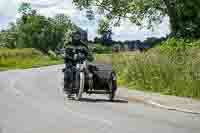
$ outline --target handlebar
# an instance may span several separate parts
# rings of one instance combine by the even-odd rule
[[[74,62],[81,63],[86,60],[90,60],[90,51],[89,53],[88,49],[81,47],[68,47],[65,51],[65,60],[76,61]]]
[[[73,50],[73,56],[75,57],[73,57],[75,61],[80,62],[84,62],[82,61],[86,60],[87,55],[87,51],[83,49],[78,48]]]

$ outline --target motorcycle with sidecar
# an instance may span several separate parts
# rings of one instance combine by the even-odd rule
[[[75,100],[79,100],[82,98],[82,94],[84,93],[89,94],[103,94],[108,95],[109,101],[113,101],[114,98],[117,90],[117,79],[115,71],[112,69],[112,65],[104,64],[98,64],[88,63],[87,59],[86,58],[87,53],[84,49],[76,48],[78,49],[73,49],[72,56],[73,59],[76,63],[69,68],[67,64],[66,63],[66,67],[63,69],[64,77],[64,90],[68,91],[67,90],[70,90],[70,93],[67,93],[69,97],[69,98],[73,97]]]

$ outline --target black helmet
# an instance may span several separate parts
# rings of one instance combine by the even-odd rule
[[[73,32],[72,35],[72,40],[76,41],[80,41],[81,39],[81,32],[79,31],[75,31],[77,32]]]

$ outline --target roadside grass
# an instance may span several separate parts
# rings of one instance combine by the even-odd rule
[[[136,89],[144,91],[158,92],[163,94],[179,96],[196,98],[200,98],[200,48],[186,48],[188,49],[180,48],[162,49],[158,48],[154,48],[144,53],[137,52],[133,52],[117,53],[112,55],[112,59],[113,67],[116,71],[118,75],[119,83],[121,85],[127,85],[131,89]]]
[[[52,65],[58,64],[62,64],[63,62],[63,60],[58,58],[53,58],[46,55],[45,55],[39,51],[34,49],[30,49],[26,48],[28,49],[0,49],[0,71],[2,71],[12,69],[23,69],[37,67]]]
[[[24,49],[14,49],[0,48],[0,71],[3,71],[11,69],[24,69],[29,68],[46,66],[59,64],[63,64],[64,62],[64,60],[60,58],[57,58],[51,54],[49,56],[45,55],[41,52],[35,49],[28,48]],[[112,62],[112,58],[111,54],[95,54],[95,58],[94,63],[98,63],[100,64],[102,63],[107,64],[111,64]]]

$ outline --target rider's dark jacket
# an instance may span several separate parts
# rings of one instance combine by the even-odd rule
[[[76,63],[73,59],[73,49],[78,49],[76,48],[83,49],[85,52],[86,50],[87,55],[86,53],[86,59],[89,61],[93,61],[93,59],[94,59],[92,54],[89,49],[87,45],[81,41],[77,41],[73,40],[75,41],[70,42],[67,46],[65,50],[65,64],[69,66],[72,65],[74,66]]]

